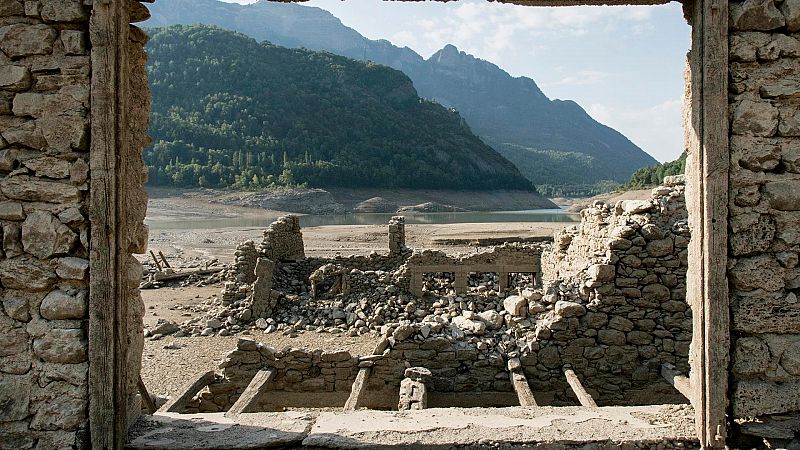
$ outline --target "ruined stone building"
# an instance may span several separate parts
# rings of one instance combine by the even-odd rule
[[[538,349],[536,364],[556,372],[564,359],[573,358],[572,375],[586,375],[573,333],[594,333],[611,345],[651,356],[689,351],[686,362],[674,361],[681,371],[689,370],[688,396],[693,408],[697,443],[704,448],[763,445],[763,438],[777,446],[797,446],[800,429],[800,265],[800,156],[800,0],[685,0],[683,9],[692,28],[692,47],[687,63],[685,125],[688,157],[685,195],[690,241],[682,226],[672,228],[668,237],[678,256],[645,282],[634,274],[668,247],[663,230],[617,229],[615,249],[597,246],[610,235],[585,231],[560,236],[557,245],[593,248],[598,254],[582,286],[565,286],[559,295],[574,295],[582,301],[563,304],[548,330],[552,338]],[[0,222],[2,229],[0,271],[0,448],[124,448],[128,428],[142,411],[137,386],[143,346],[142,326],[143,306],[137,289],[142,269],[131,254],[144,252],[147,241],[145,179],[141,150],[150,142],[146,134],[150,100],[144,70],[146,33],[132,25],[150,16],[145,5],[136,0],[0,0]],[[229,366],[291,357],[349,379],[370,365],[380,374],[383,363],[364,364],[350,355],[276,355],[244,341]],[[610,324],[584,310],[583,299],[649,307],[653,299],[673,310]],[[440,352],[459,361],[472,361],[471,349],[417,348],[416,336],[433,331],[409,327],[390,331],[399,352]],[[654,322],[672,321],[691,316],[692,328],[652,346],[646,330]],[[514,0],[522,5],[657,4],[667,0]],[[523,352],[506,362],[514,383],[534,373],[532,357]],[[675,277],[685,257],[687,311],[670,302],[683,288]],[[584,418],[607,417],[609,409],[574,406],[564,410]],[[587,213],[589,222],[602,224],[619,213],[599,206]],[[621,365],[608,371],[654,381],[624,362],[627,350],[620,350]],[[276,259],[298,260],[305,255],[272,246]],[[594,437],[577,433],[568,440],[574,449]],[[565,255],[558,270],[567,274],[578,267]],[[408,380],[424,384],[426,377],[422,371],[411,371]],[[278,373],[280,383],[291,386],[297,374]],[[285,223],[272,232],[295,233],[294,223]],[[254,277],[272,270],[256,261]],[[402,255],[404,242],[392,240],[393,251]],[[547,389],[566,394],[566,381]],[[470,426],[478,430],[487,423],[476,418]],[[595,318],[596,328],[581,328]],[[483,371],[500,369],[488,362]],[[565,351],[543,351],[551,345]],[[539,414],[532,408],[518,414]]]

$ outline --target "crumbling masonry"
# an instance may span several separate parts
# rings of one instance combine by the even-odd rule
[[[90,439],[95,448],[121,448],[125,430],[140,408],[134,389],[141,358],[141,306],[136,289],[141,271],[129,254],[142,251],[145,243],[142,146],[147,145],[146,124],[149,108],[142,47],[146,34],[127,24],[147,19],[147,8],[137,1],[5,0],[0,4],[0,216],[2,227],[0,338],[0,445],[13,448],[85,447]],[[699,437],[706,446],[759,446],[763,437],[775,447],[796,447],[800,406],[797,363],[800,309],[797,299],[800,193],[797,167],[800,60],[800,0],[695,0],[684,5],[693,27],[687,118],[687,207],[693,238],[688,247],[687,299],[695,321],[690,363]],[[640,270],[628,250],[644,253],[651,241],[641,229],[634,229],[629,250],[613,249],[581,283],[523,298],[531,307],[559,296],[552,311],[557,329],[549,328],[552,342],[533,351],[540,362],[546,348],[572,349],[577,338],[559,342],[558,335],[589,332],[583,325],[593,306],[608,300],[621,304],[600,307],[625,308],[653,295],[671,298],[679,288],[666,279],[644,280],[632,275]],[[383,291],[381,302],[392,307],[379,312],[359,303],[338,305],[300,327],[338,328],[337,319],[349,332],[369,332],[370,322],[401,323],[427,311],[452,307],[450,300],[429,305],[389,304],[393,292]],[[644,304],[645,317],[596,327],[616,348],[636,347],[637,358],[664,352],[684,342],[685,331],[653,337],[653,343],[634,343],[651,307]],[[384,257],[347,261],[364,273],[351,277],[351,288],[395,286],[387,273],[398,269]],[[463,325],[478,329],[468,303],[448,294],[460,309]],[[531,1],[525,4],[664,3],[660,1]],[[291,275],[276,269],[271,289],[280,291]],[[614,283],[603,281],[609,265],[618,271]],[[316,263],[304,260],[297,268],[309,275]],[[681,311],[674,310],[655,321],[675,320]],[[564,257],[562,273],[578,270]],[[521,314],[523,302],[514,300],[508,307]],[[303,304],[298,291],[285,298]],[[616,284],[619,278],[637,279],[626,286]],[[570,350],[557,358],[577,356],[577,350]],[[433,290],[448,282],[431,280]],[[674,233],[673,249],[683,235]],[[269,259],[278,265],[286,255]]]

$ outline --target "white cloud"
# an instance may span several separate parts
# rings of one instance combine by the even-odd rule
[[[656,105],[640,109],[626,108],[604,104],[592,104],[587,107],[587,112],[598,121],[619,131],[658,160],[663,162],[675,160],[684,149],[681,113],[683,103],[682,99],[672,99]]]
[[[573,75],[564,77],[558,80],[549,82],[543,82],[538,85],[543,88],[558,86],[571,86],[595,84],[608,79],[611,74],[603,71],[586,70],[584,71],[580,71]]]

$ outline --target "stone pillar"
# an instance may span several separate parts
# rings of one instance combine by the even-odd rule
[[[402,216],[395,216],[390,219],[389,226],[388,242],[389,246],[389,256],[395,256],[399,255],[406,249],[405,240],[405,218]]]
[[[252,310],[254,319],[270,317],[274,306],[271,302],[272,280],[275,267],[275,263],[267,258],[258,258],[255,269],[256,280],[253,287],[252,302]]]
[[[429,369],[421,367],[413,367],[405,370],[404,375],[406,378],[402,380],[400,387],[400,391],[398,407],[398,411],[419,410],[427,408],[427,392],[425,382],[431,379],[432,375]]]
[[[256,266],[258,257],[258,253],[256,249],[253,241],[247,241],[238,245],[235,253],[236,261],[236,281],[242,283],[250,284],[256,281]]]
[[[456,294],[464,294],[468,292],[468,283],[469,273],[465,271],[455,271],[454,274],[454,287]]]
[[[422,297],[423,295],[424,274],[418,271],[412,271],[410,275],[411,280],[410,283],[410,290],[414,295],[418,297]]]
[[[498,272],[499,280],[499,292],[504,292],[509,286],[509,273],[507,272],[500,271]]]

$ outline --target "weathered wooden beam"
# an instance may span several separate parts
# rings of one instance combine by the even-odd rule
[[[237,400],[225,414],[225,416],[235,416],[247,412],[255,401],[262,393],[267,391],[270,383],[276,376],[277,370],[272,368],[259,370],[253,378],[245,390]]]
[[[149,414],[152,414],[156,412],[158,408],[149,393],[140,375],[138,381],[138,389],[140,394]]]
[[[165,273],[156,273],[152,279],[159,282],[164,281],[168,281],[187,277],[191,275],[207,275],[217,273],[222,271],[222,268],[216,268],[212,269],[201,269],[183,272]]]
[[[158,259],[153,251],[154,250],[150,250],[149,253],[153,260],[159,272],[163,271],[163,269]]]
[[[586,391],[578,377],[569,365],[565,365],[563,368],[563,373],[564,373],[568,383],[572,389],[582,406],[587,407],[597,407],[596,403],[590,394]]]
[[[356,408],[365,388],[367,380],[371,372],[371,367],[364,367],[360,369],[352,386],[350,395],[344,407],[344,411],[354,411]]]
[[[214,381],[215,376],[213,371],[208,371],[198,375],[192,382],[188,384],[181,390],[181,394],[173,397],[158,410],[158,412],[179,412],[179,409],[187,403],[202,389]]]
[[[164,266],[168,268],[172,268],[170,264],[168,262],[163,252],[159,251],[158,253],[160,257],[160,258],[163,262]]]
[[[520,406],[538,406],[526,378],[524,374],[520,372],[511,372],[510,377],[513,387],[519,399]]]
[[[692,396],[692,390],[691,383],[688,377],[683,375],[676,367],[667,363],[661,364],[661,373],[662,377],[691,402]]]

